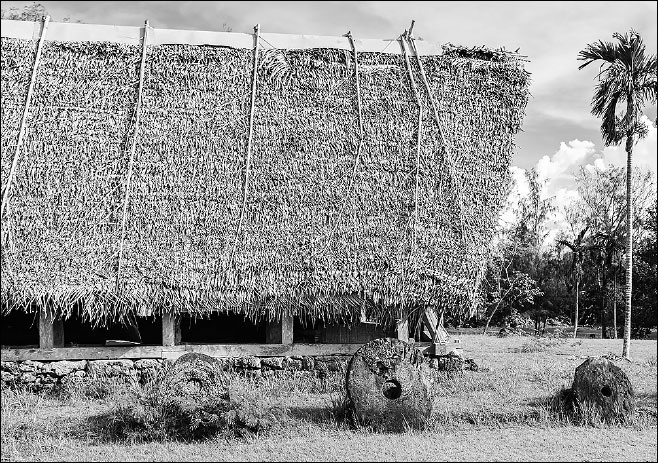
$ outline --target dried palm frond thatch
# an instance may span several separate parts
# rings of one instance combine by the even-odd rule
[[[354,320],[365,305],[370,317],[392,319],[413,307],[432,305],[451,312],[471,311],[488,252],[486,248],[506,195],[515,134],[519,131],[528,95],[529,77],[521,58],[511,53],[447,46],[443,55],[420,57],[430,90],[418,87],[427,116],[433,98],[439,114],[444,143],[435,120],[426,116],[418,135],[418,106],[402,55],[366,52],[358,54],[361,112],[357,110],[354,61],[344,49],[261,50],[254,111],[253,148],[243,223],[239,231],[251,91],[252,50],[190,45],[148,45],[140,117],[130,185],[127,176],[142,47],[104,42],[48,42],[43,46],[24,146],[2,225],[2,300],[4,312],[39,300],[66,317],[76,304],[91,321],[123,317],[145,305],[164,311],[202,313],[211,310],[234,310],[253,318],[296,312],[306,318]],[[32,65],[34,41],[2,38],[2,174],[3,188]],[[130,187],[125,236],[121,237],[123,201]],[[123,246],[120,281],[116,283],[119,247]],[[364,134],[358,163],[354,163],[360,141],[360,122]],[[413,73],[420,73],[415,57],[411,62]],[[417,141],[422,140],[417,162]]]

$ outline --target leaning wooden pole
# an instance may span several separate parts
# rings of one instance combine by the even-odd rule
[[[4,192],[3,192],[0,212],[0,216],[4,216],[4,213],[7,206],[13,180],[16,174],[22,144],[25,133],[34,86],[43,45],[50,19],[50,16],[45,16],[43,19],[42,27],[33,65],[31,79],[29,85],[24,107],[19,129],[18,137],[14,155]]]
[[[432,94],[431,88],[427,79],[423,64],[418,54],[414,39],[410,31],[406,38],[409,41],[410,49],[414,52],[422,80],[426,89],[437,127],[441,143],[444,148],[445,159],[452,184],[458,197],[458,201],[461,235],[463,241],[466,237],[464,222],[464,204],[462,192],[455,175],[452,155],[449,149],[435,100]]]
[[[422,148],[422,123],[424,115],[424,109],[420,95],[415,80],[409,57],[409,51],[407,48],[406,40],[407,30],[400,39],[403,54],[411,86],[417,103],[418,109],[417,135],[416,146],[415,169],[414,207],[414,215],[412,235],[412,242],[414,249],[416,245],[416,236],[418,217],[419,174],[420,157]]]
[[[364,141],[364,129],[363,125],[362,102],[360,88],[359,74],[358,55],[357,51],[351,32],[348,32],[346,35],[350,43],[354,57],[354,69],[356,89],[358,115],[359,131],[359,141],[351,179],[349,187],[351,188],[353,182],[354,182],[358,166],[361,158],[361,154]]]
[[[242,230],[247,201],[251,164],[252,150],[254,117],[256,92],[257,88],[257,78],[259,51],[260,35],[260,24],[256,24],[254,28],[254,51],[252,79],[248,134],[246,159],[245,160],[245,170],[243,186],[242,204],[237,228],[229,262],[232,260],[235,249]]]
[[[130,199],[131,184],[134,167],[134,163],[141,112],[142,97],[147,49],[149,25],[149,20],[145,21],[142,43],[142,53],[140,67],[140,72],[137,101],[136,105],[134,123],[134,128],[130,152],[124,199],[122,211],[121,231],[118,254],[116,282],[116,288],[119,289],[120,279],[122,267],[123,255],[126,232],[127,216],[127,212]]]

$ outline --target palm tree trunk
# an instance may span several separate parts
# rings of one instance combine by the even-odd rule
[[[574,326],[574,330],[573,337],[576,338],[578,329],[579,304],[579,280],[577,280],[576,283],[576,288],[575,305]]]
[[[627,163],[626,178],[627,182],[626,201],[627,235],[626,258],[626,264],[625,309],[624,332],[622,357],[626,358],[630,358],[631,311],[632,277],[633,270],[632,263],[632,255],[633,239],[632,234],[633,230],[632,203],[632,163],[633,141],[632,133],[628,133],[626,143]],[[632,109],[632,98],[629,98],[628,105]]]

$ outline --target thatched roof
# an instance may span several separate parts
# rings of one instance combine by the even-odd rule
[[[64,41],[46,35],[38,64],[27,124],[2,222],[2,302],[4,312],[38,301],[67,316],[76,301],[90,320],[123,316],[143,307],[172,311],[235,310],[251,317],[278,317],[283,310],[324,318],[349,317],[365,303],[375,317],[395,317],[410,306],[434,305],[451,312],[470,311],[474,305],[490,242],[507,190],[514,135],[519,131],[527,99],[529,78],[520,56],[502,51],[418,43],[422,72],[414,54],[409,57],[417,98],[399,42],[378,51],[373,41],[357,41],[358,92],[353,52],[345,47],[346,38],[322,39],[295,49],[293,37],[283,49],[271,37],[259,47],[251,150],[248,154],[254,48],[234,45],[250,35],[225,33],[229,44],[160,43],[170,36],[158,29],[161,41],[146,48],[139,126],[135,129],[142,49],[137,39],[108,41],[100,36]],[[6,34],[3,20],[2,55],[2,189],[6,188],[35,57],[38,34]],[[80,25],[52,24],[60,30],[79,31]],[[419,98],[424,111],[419,136]],[[340,44],[317,49],[317,43]],[[424,73],[432,94],[423,84]]]

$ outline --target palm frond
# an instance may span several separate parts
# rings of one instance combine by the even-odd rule
[[[625,34],[615,33],[612,38],[617,39],[618,43],[599,41],[588,45],[578,53],[578,60],[585,62],[578,67],[579,70],[596,61],[602,61],[601,69],[597,76],[599,80],[592,101],[592,114],[602,118],[601,133],[606,146],[619,144],[625,137],[633,135],[640,138],[647,133],[643,124],[638,124],[638,117],[647,102],[652,103],[656,101],[656,55],[646,55],[645,46],[640,35],[636,31],[632,30]],[[624,103],[631,103],[618,115],[618,107]]]
[[[596,61],[601,60],[611,63],[617,60],[619,51],[617,46],[610,42],[599,41],[598,43],[592,44],[588,44],[586,49],[580,51],[577,59],[585,62],[579,66],[579,70]]]

